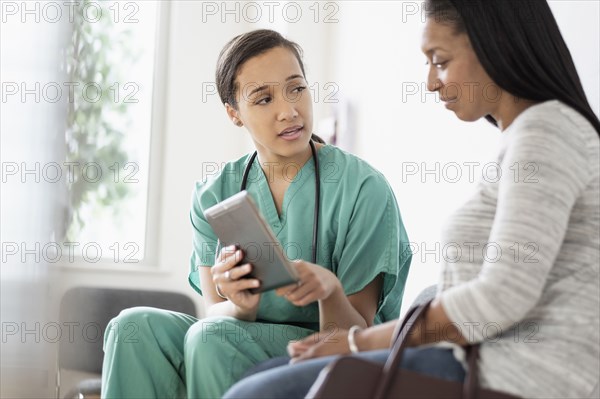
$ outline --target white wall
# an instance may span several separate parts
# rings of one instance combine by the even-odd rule
[[[600,33],[600,1],[570,0],[551,0],[549,4],[570,50],[590,104],[596,114],[600,115]]]

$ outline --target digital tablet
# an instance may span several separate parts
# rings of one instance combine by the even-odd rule
[[[235,195],[205,210],[204,215],[219,239],[221,248],[234,245],[243,250],[244,258],[240,264],[249,263],[253,264],[253,269],[249,276],[258,279],[261,283],[260,287],[249,291],[256,293],[262,292],[298,282],[298,277],[295,269],[285,255],[282,247],[250,196],[246,191],[241,191]]]

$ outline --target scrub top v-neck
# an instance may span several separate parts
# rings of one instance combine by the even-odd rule
[[[248,181],[246,190],[255,195],[253,197],[257,198],[260,203],[259,207],[263,215],[275,234],[277,235],[281,232],[286,221],[287,209],[289,204],[297,193],[303,190],[303,186],[308,182],[314,185],[315,174],[314,161],[312,157],[301,167],[296,164],[291,163],[284,168],[284,174],[291,175],[290,170],[297,171],[296,175],[289,179],[290,183],[284,194],[281,214],[278,214],[275,202],[268,184],[268,179],[271,178],[269,170],[265,172],[260,166],[258,161],[253,162],[248,177]],[[313,189],[313,202],[312,206],[314,212],[314,186]],[[306,209],[307,213],[311,210]],[[255,186],[253,190],[252,186]]]

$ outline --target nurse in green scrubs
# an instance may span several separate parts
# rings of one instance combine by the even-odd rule
[[[193,191],[190,217],[193,230],[193,247],[189,280],[192,286],[204,298],[206,317],[200,320],[184,314],[150,308],[127,309],[112,321],[105,336],[102,396],[108,398],[218,398],[251,367],[270,358],[284,355],[289,340],[298,340],[316,331],[346,329],[354,325],[365,327],[397,318],[411,258],[408,240],[393,192],[383,175],[360,159],[333,146],[323,144],[312,132],[312,99],[307,86],[300,48],[274,31],[258,30],[233,38],[222,51],[217,65],[216,80],[220,96],[231,122],[249,132],[258,154],[250,166],[246,188],[255,201],[288,257],[294,259],[301,283],[260,294],[251,294],[248,289],[260,285],[257,280],[243,277],[252,271],[252,264],[238,264],[243,254],[234,248],[217,248],[217,238],[203,215],[204,210],[239,192],[243,173],[252,157],[247,155],[226,164],[217,176],[196,184]],[[313,214],[315,207],[315,166],[310,140],[315,146],[320,172],[320,205],[316,263],[312,263]],[[118,331],[128,325],[137,327],[134,339],[127,342]]]

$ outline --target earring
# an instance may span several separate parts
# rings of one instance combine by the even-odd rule
[[[235,125],[239,127],[242,126],[242,122],[238,119],[236,118],[235,117],[233,121]]]

